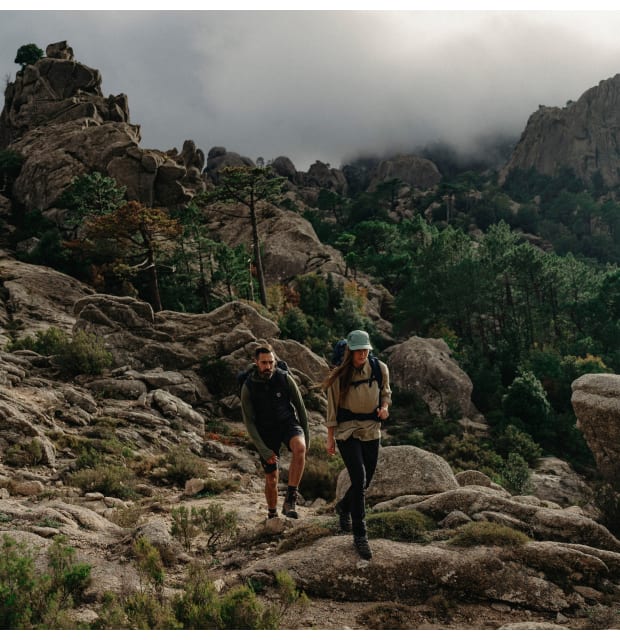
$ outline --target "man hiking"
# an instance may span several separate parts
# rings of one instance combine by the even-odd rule
[[[277,509],[279,470],[279,457],[281,445],[286,445],[292,455],[288,473],[288,487],[282,510],[283,515],[290,518],[299,518],[296,508],[297,492],[304,470],[306,451],[310,441],[307,414],[298,386],[288,370],[277,366],[275,354],[269,343],[256,348],[254,364],[247,375],[241,389],[241,403],[243,418],[246,428],[259,453],[261,464],[265,473],[265,493],[268,510],[268,518],[278,517]]]

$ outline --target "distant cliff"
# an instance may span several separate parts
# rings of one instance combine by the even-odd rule
[[[576,102],[569,102],[565,108],[541,106],[531,115],[510,159],[501,172],[502,182],[511,170],[517,168],[525,170],[533,168],[543,175],[555,176],[562,167],[568,167],[587,184],[591,184],[594,175],[598,173],[607,187],[620,185],[620,73],[585,91]]]

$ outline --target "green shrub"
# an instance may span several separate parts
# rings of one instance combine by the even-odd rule
[[[450,544],[467,547],[481,545],[510,546],[520,546],[525,544],[531,540],[527,535],[510,527],[492,522],[480,521],[478,522],[470,522],[458,528],[455,536],[449,540]]]
[[[81,601],[84,592],[91,582],[91,567],[88,563],[76,563],[76,552],[74,548],[66,544],[66,537],[62,535],[57,535],[48,551],[48,565],[51,571],[51,585],[55,592],[59,594],[60,605],[68,608]]]
[[[504,463],[503,458],[490,448],[490,443],[481,440],[469,434],[465,434],[460,438],[453,435],[446,437],[434,451],[446,459],[455,471],[462,471],[471,469],[481,471],[493,479],[498,478]]]
[[[7,449],[5,455],[4,462],[8,465],[16,467],[31,466],[40,464],[44,458],[43,451],[43,447],[39,439],[34,438],[10,445]]]
[[[506,416],[510,418],[518,418],[528,425],[535,426],[543,423],[550,417],[551,409],[545,390],[532,371],[524,370],[515,378],[502,399],[502,405]]]
[[[180,486],[184,486],[187,480],[194,478],[205,478],[210,472],[208,463],[203,459],[190,451],[187,447],[178,446],[167,453],[165,458],[166,470],[166,479],[170,482]]]
[[[415,541],[424,542],[429,540],[427,532],[435,527],[435,523],[428,517],[414,509],[405,509],[394,512],[385,512],[369,513],[367,516],[367,525],[369,536],[375,538],[385,538],[393,540],[410,542]]]
[[[310,332],[309,319],[299,307],[292,307],[279,319],[278,324],[281,332],[282,338],[295,340],[302,343],[308,338]]]
[[[66,544],[66,537],[57,535],[47,552],[49,572],[37,572],[33,551],[24,543],[18,543],[8,535],[4,534],[0,551],[0,629],[56,629],[67,628],[70,624],[67,611],[82,600],[84,591],[90,582],[91,565],[75,562],[75,549]]]
[[[303,476],[299,488],[305,499],[323,498],[327,501],[333,500],[335,496],[337,478],[340,472],[344,468],[344,464],[340,456],[328,456],[325,447],[325,439],[316,437],[311,440]]]
[[[81,374],[96,375],[101,374],[104,369],[110,367],[113,363],[112,354],[106,350],[103,340],[99,337],[82,331],[77,331],[72,341],[60,346],[56,356],[56,362],[62,372],[68,375],[77,375]]]
[[[141,535],[134,543],[132,548],[135,556],[138,573],[142,585],[147,587],[159,594],[163,586],[165,574],[160,553],[156,547],[145,537]]]
[[[238,517],[235,511],[225,511],[222,505],[215,503],[211,503],[205,508],[194,508],[188,509],[184,506],[171,510],[172,520],[171,535],[180,540],[185,550],[189,552],[192,546],[192,541],[199,535],[203,533],[206,537],[206,549],[213,554],[221,544],[234,540],[238,533]]]
[[[106,368],[111,366],[113,362],[112,354],[107,351],[101,338],[83,331],[78,331],[72,338],[55,327],[51,327],[45,331],[38,331],[36,335],[12,340],[6,348],[10,351],[25,349],[31,350],[44,355],[53,356],[62,373],[69,375],[89,374],[94,375],[99,374]]]
[[[204,357],[200,364],[199,372],[209,390],[216,396],[221,397],[231,395],[237,393],[237,386],[236,376],[231,367],[227,362],[219,358],[215,359]]]
[[[35,336],[26,336],[22,338],[11,340],[7,346],[7,351],[26,350],[30,350],[40,354],[48,356],[56,354],[69,343],[70,339],[69,335],[55,327],[51,327],[45,331],[37,331]]]
[[[276,588],[275,596],[268,605],[264,605],[257,597],[255,588],[248,584],[235,587],[222,595],[218,594],[203,565],[190,565],[185,582],[183,594],[174,598],[173,607],[177,619],[184,629],[209,630],[245,630],[278,629],[283,618],[290,609],[304,607],[308,601],[307,597],[299,591],[290,575],[285,572],[277,572],[275,576]]]
[[[186,506],[182,506],[171,510],[172,523],[171,530],[171,535],[180,541],[184,549],[189,552],[191,549],[193,539],[198,535],[199,530],[192,517],[192,512]]]
[[[107,496],[117,497],[123,499],[130,499],[136,496],[134,488],[136,480],[135,476],[131,470],[126,467],[110,464],[105,464],[92,468],[85,468],[68,474],[67,479],[68,484],[79,487],[83,492],[100,492]]]
[[[508,425],[504,430],[494,434],[492,441],[493,449],[503,457],[508,456],[511,452],[519,454],[528,464],[533,465],[536,463],[542,454],[542,447],[536,443],[530,435],[513,425]]]
[[[229,591],[221,598],[220,607],[221,624],[223,629],[247,630],[278,629],[278,621],[272,608],[263,606],[250,586],[243,585],[234,588]]]
[[[531,488],[531,473],[527,463],[522,456],[517,453],[511,452],[503,466],[501,472],[500,483],[512,493],[521,495],[527,493]]]
[[[219,597],[217,591],[206,570],[202,565],[193,564],[189,566],[183,594],[174,598],[173,605],[176,617],[184,629],[206,630],[211,629],[222,629],[222,624],[219,607]]]
[[[117,613],[126,619],[127,623],[126,628],[133,630],[173,630],[180,629],[181,625],[177,621],[170,603],[149,592],[136,591],[121,599],[121,611]],[[106,627],[114,629],[119,627]]]

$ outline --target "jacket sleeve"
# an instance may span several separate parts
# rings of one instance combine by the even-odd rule
[[[339,380],[337,377],[327,390],[328,407],[327,405],[326,426],[329,427],[336,427],[338,423],[337,419],[338,401],[340,390]]]
[[[263,441],[259,434],[255,421],[254,411],[249,390],[246,384],[243,384],[241,392],[241,405],[243,420],[250,437],[257,449],[261,458],[266,461],[275,453]]]
[[[307,413],[300,391],[293,377],[289,374],[287,377],[291,394],[291,400],[296,410],[299,421],[304,433],[306,444],[306,448],[309,448],[310,444],[310,437]]]

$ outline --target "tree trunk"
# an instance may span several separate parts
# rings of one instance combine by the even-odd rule
[[[149,287],[151,291],[151,303],[155,312],[161,311],[162,307],[159,289],[157,272],[155,262],[153,249],[149,247],[148,252],[148,267],[147,265],[149,283]]]
[[[267,298],[265,281],[260,250],[257,219],[254,202],[252,198],[250,209],[250,214],[252,230],[253,244],[253,252],[259,286],[260,301],[266,308],[267,304]]]

